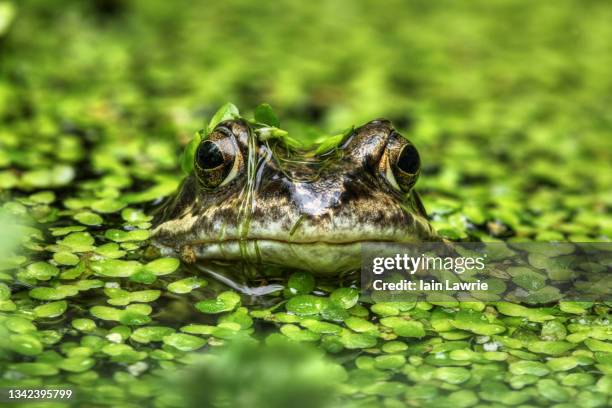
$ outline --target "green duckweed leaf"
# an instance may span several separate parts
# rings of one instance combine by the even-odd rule
[[[584,343],[591,351],[595,351],[595,352],[599,351],[601,352],[612,353],[612,343],[599,340],[595,339],[585,339]],[[610,339],[610,337],[607,338]]]
[[[135,341],[141,343],[159,342],[163,341],[164,337],[171,335],[175,331],[173,328],[160,326],[148,326],[146,327],[137,328],[131,335],[130,338]]]
[[[143,269],[138,271],[129,277],[130,281],[149,285],[150,284],[154,283],[156,281],[157,277],[153,272],[146,270]]]
[[[36,331],[36,326],[29,320],[25,318],[17,316],[12,316],[3,321],[6,328],[15,333],[25,333],[29,332]]]
[[[440,367],[435,370],[434,375],[435,378],[448,383],[453,384],[460,384],[465,382],[470,379],[471,375],[470,371],[465,368],[459,367]]]
[[[408,345],[406,343],[399,341],[388,341],[384,343],[382,347],[382,351],[386,353],[400,353],[405,351],[408,349]]]
[[[127,326],[138,326],[147,324],[151,322],[151,318],[145,314],[135,312],[125,311],[120,315],[119,322]]]
[[[561,386],[555,381],[551,379],[543,379],[538,381],[537,385],[537,389],[540,395],[550,401],[557,402],[564,402],[570,399],[570,395],[566,389]]]
[[[150,233],[148,230],[144,230],[138,229],[127,231],[115,229],[110,229],[105,232],[105,237],[110,240],[121,243],[133,241],[144,241],[150,238]]]
[[[280,328],[280,332],[292,340],[300,342],[306,341],[307,342],[312,342],[320,340],[320,334],[316,333],[309,330],[301,330],[298,326],[290,324],[286,324]]]
[[[240,297],[237,293],[229,291],[225,291],[218,295],[216,299],[205,300],[198,302],[195,306],[200,312],[210,314],[215,314],[234,310],[240,303]]]
[[[50,230],[53,236],[64,236],[69,234],[73,232],[79,232],[84,231],[88,228],[87,227],[79,225],[80,226],[74,225],[76,226],[58,227],[50,228]]]
[[[39,339],[33,335],[27,334],[13,334],[8,336],[8,345],[10,350],[19,354],[26,356],[34,356],[42,353],[43,349],[43,346]]]
[[[400,317],[386,317],[380,320],[382,325],[392,328],[394,332],[399,336],[404,337],[423,337],[426,333],[423,325],[420,321],[407,320]]]
[[[36,377],[39,376],[43,377],[52,376],[56,375],[59,371],[54,365],[46,363],[30,362],[23,362],[11,366],[12,369],[28,376]]]
[[[287,303],[285,307],[288,312],[303,316],[307,316],[317,314],[325,307],[325,301],[326,299],[312,295],[299,295],[291,298]]]
[[[218,321],[220,325],[229,323],[238,324],[240,329],[246,329],[250,328],[253,324],[253,318],[248,314],[248,309],[244,307],[240,307],[234,312],[220,317]]]
[[[460,310],[451,322],[451,323],[455,328],[472,332],[481,335],[492,335],[504,332],[506,329],[503,325],[490,323],[486,319],[483,315],[472,310]]]
[[[59,244],[67,247],[73,252],[87,252],[93,250],[94,238],[87,232],[72,232],[63,239],[57,242]]]
[[[371,335],[363,333],[364,334],[348,332],[343,332],[340,336],[340,340],[344,347],[348,349],[358,349],[374,347],[377,343],[377,338]]]
[[[359,298],[359,290],[352,288],[340,288],[332,292],[330,296],[330,300],[334,303],[345,309],[349,309],[354,306],[357,302]]]
[[[353,316],[348,318],[344,322],[348,328],[356,332],[361,333],[377,334],[378,330],[377,326],[369,321],[365,319]]]
[[[265,103],[257,106],[254,113],[255,121],[269,126],[276,127],[276,128],[280,127],[280,123],[278,118],[275,114],[272,108],[269,104]],[[237,111],[236,109],[236,114],[238,114]]]
[[[215,113],[209,122],[207,128],[207,134],[212,133],[217,125],[222,122],[228,120],[236,119],[240,118],[240,114],[237,107],[231,103],[226,103]]]
[[[291,295],[296,295],[307,294],[313,291],[315,287],[315,280],[311,273],[304,272],[297,272],[292,274],[289,278],[287,283],[288,289]]]
[[[179,259],[175,258],[160,258],[146,264],[144,268],[148,271],[151,272],[157,276],[161,276],[166,275],[172,273],[176,271],[180,265]]]
[[[302,325],[302,326],[315,333],[322,334],[338,334],[342,332],[342,327],[331,323],[325,322],[320,321],[312,319],[306,319],[299,323]]]
[[[90,319],[86,318],[77,318],[79,319],[74,319],[71,323],[74,328],[80,331],[84,332],[88,332],[92,331],[96,329],[96,325],[94,321]]]
[[[36,262],[27,266],[27,270],[28,276],[41,281],[46,281],[58,275],[60,270],[57,267],[46,262]]]
[[[161,290],[146,290],[130,292],[124,290],[118,289],[108,289],[104,292],[111,298],[108,301],[109,304],[116,306],[124,306],[130,303],[135,302],[146,302],[144,303],[152,302],[158,299],[161,294]]]
[[[179,350],[184,351],[191,351],[196,350],[202,348],[206,344],[206,340],[193,335],[181,333],[174,333],[167,336],[163,337],[164,344],[171,346]]]
[[[29,294],[31,298],[42,300],[58,300],[77,295],[79,293],[79,289],[73,285],[61,285],[56,287],[38,287],[30,290]]]
[[[180,331],[186,333],[190,334],[207,335],[211,335],[214,331],[216,327],[216,326],[196,324],[190,324],[180,328]]]
[[[517,361],[509,365],[509,371],[516,375],[532,375],[540,377],[546,375],[550,373],[550,369],[544,364],[540,362],[532,361]]]
[[[121,250],[118,244],[114,243],[109,243],[96,247],[94,251],[98,254],[104,257],[108,258],[112,258],[114,259],[123,257],[126,253],[125,251]]]
[[[554,355],[554,356],[563,354],[575,347],[575,345],[571,343],[562,341],[534,341],[527,345],[528,350],[532,352],[550,355]]]
[[[119,321],[120,318],[123,311],[119,309],[114,308],[105,306],[93,306],[90,310],[91,315],[99,319],[104,320]]]
[[[97,261],[92,261],[90,264],[90,268],[98,275],[106,277],[129,277],[141,270],[142,266],[138,261],[127,261],[116,259],[104,259]]]
[[[394,370],[403,367],[406,362],[406,358],[402,355],[398,354],[390,354],[386,355],[382,355],[375,358],[375,367],[379,369],[386,370]]]
[[[563,377],[561,381],[563,385],[570,387],[585,387],[591,385],[595,383],[595,379],[592,375],[585,373],[571,373]]]
[[[92,212],[87,211],[83,211],[76,214],[72,217],[77,221],[88,226],[95,226],[102,225],[103,221],[104,221],[102,217]]]
[[[84,357],[70,357],[66,358],[59,363],[59,368],[65,371],[76,373],[79,373],[87,371],[95,365],[95,359],[88,357]]]
[[[76,255],[70,252],[57,252],[53,254],[53,258],[55,262],[61,265],[73,266],[78,264],[80,260],[80,258]]]
[[[199,131],[201,132],[196,132],[191,140],[185,147],[183,154],[181,158],[181,168],[184,174],[188,174],[192,172],[194,164],[195,154],[203,138],[203,132]]]
[[[207,286],[207,281],[203,279],[196,277],[188,277],[168,284],[167,289],[171,292],[179,294],[186,294],[196,289]]]
[[[151,216],[147,216],[142,210],[133,208],[124,208],[121,212],[121,216],[126,222],[133,223],[144,223],[149,221],[153,218]]]
[[[123,202],[112,199],[104,199],[95,201],[91,204],[91,208],[95,211],[99,213],[105,214],[109,214],[114,213],[119,211],[127,205]]]
[[[34,308],[34,314],[39,318],[51,318],[59,316],[63,314],[67,309],[68,305],[66,301],[62,300],[48,303],[38,306]]]

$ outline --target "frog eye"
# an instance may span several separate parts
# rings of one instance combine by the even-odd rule
[[[238,175],[239,162],[238,158],[239,152],[237,147],[233,141],[229,138],[218,140],[205,140],[199,145],[195,155],[195,167],[197,176],[204,187],[209,189],[224,186],[234,179]]]
[[[415,147],[411,144],[407,144],[401,150],[396,162],[396,165],[400,172],[406,174],[410,174],[415,175],[419,173],[420,167],[420,157]]]
[[[420,157],[416,148],[404,139],[391,140],[387,148],[388,150],[384,156],[385,160],[384,172],[386,180],[396,189],[405,192],[410,191],[418,179],[421,164]]]
[[[219,148],[213,141],[207,140],[202,142],[197,150],[196,155],[196,162],[201,169],[209,170],[216,168],[220,166],[224,163],[223,156]]]

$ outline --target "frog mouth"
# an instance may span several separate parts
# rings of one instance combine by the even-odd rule
[[[217,241],[194,241],[187,244],[178,249],[182,256],[198,263],[221,261],[221,262],[247,264],[257,269],[259,273],[267,271],[302,270],[310,272],[316,275],[325,275],[329,276],[341,274],[361,269],[362,245],[373,242],[397,242],[393,240],[378,240],[328,241],[313,241],[305,242],[274,239],[252,239],[241,240],[232,239]]]

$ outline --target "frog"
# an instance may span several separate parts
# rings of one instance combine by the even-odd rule
[[[335,277],[360,269],[362,246],[370,242],[411,243],[440,240],[431,224],[419,195],[414,188],[421,171],[421,158],[414,144],[396,130],[388,119],[376,119],[352,129],[336,146],[323,152],[290,148],[284,143],[263,138],[247,120],[233,119],[221,122],[200,142],[194,155],[193,169],[184,179],[175,193],[164,202],[154,215],[152,236],[156,245],[164,251],[177,253],[187,264],[198,264],[206,271],[222,276],[226,273],[238,273],[245,281],[263,276],[281,276],[291,271],[304,271],[319,276]]]

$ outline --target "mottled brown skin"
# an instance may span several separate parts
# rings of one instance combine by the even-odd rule
[[[361,244],[365,242],[415,242],[439,240],[427,220],[425,211],[417,193],[411,189],[418,176],[420,165],[418,154],[410,142],[397,133],[386,120],[374,120],[355,130],[337,149],[319,156],[296,154],[276,145],[260,141],[246,122],[235,120],[220,123],[208,139],[223,153],[224,163],[212,170],[203,170],[196,159],[195,170],[184,180],[175,196],[171,197],[156,214],[154,236],[158,245],[178,251],[187,261],[227,261],[250,266],[251,276],[266,272],[264,266],[277,266],[276,271],[303,269],[321,275],[335,275],[359,268]],[[205,168],[211,160],[200,154]]]

